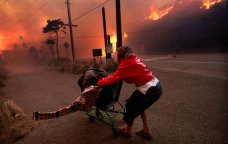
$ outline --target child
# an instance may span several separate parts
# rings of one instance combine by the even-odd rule
[[[126,124],[120,127],[119,128],[119,133],[124,136],[130,137],[131,135],[131,128],[136,117],[140,115],[141,115],[142,120],[143,124],[143,129],[139,131],[136,132],[136,134],[145,138],[151,139],[152,137],[149,131],[149,129],[147,123],[147,117],[145,111],[148,108],[156,101],[159,99],[162,94],[162,90],[161,85],[159,81],[152,72],[152,71],[148,69],[146,65],[144,65],[138,57],[132,52],[131,48],[122,46],[118,51],[118,55],[119,63],[118,69],[111,75],[98,81],[97,85],[100,87],[103,87],[117,83],[118,81],[125,80],[126,83],[134,83],[137,89],[133,92],[129,99],[126,100],[126,113],[123,118]]]

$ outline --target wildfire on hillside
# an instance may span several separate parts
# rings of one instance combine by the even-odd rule
[[[169,14],[169,13],[173,8],[174,10],[177,3],[175,4],[171,4],[164,6],[160,8],[155,8],[154,6],[150,6],[150,14],[149,16],[144,19],[146,20],[151,20],[156,21],[163,18],[165,15]],[[200,3],[200,9],[204,9],[208,10],[209,9],[216,4],[220,3],[223,0],[202,0]],[[195,0],[179,0],[179,4],[182,5],[190,4]]]
[[[223,0],[202,0],[202,4],[203,3],[201,7],[200,6],[201,9],[204,8],[207,10],[209,9],[216,4],[221,2]]]
[[[149,16],[146,18],[144,19],[154,20],[158,20],[165,16],[166,15],[173,9],[174,5],[168,5],[157,9],[152,6],[150,8],[150,12],[151,10],[150,16]]]

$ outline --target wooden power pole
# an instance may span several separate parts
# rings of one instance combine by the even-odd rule
[[[117,38],[117,45],[116,43],[117,49],[121,47],[122,45],[122,35],[121,20],[121,11],[120,4],[120,0],[116,0],[116,24]]]
[[[106,61],[108,59],[107,54],[108,56],[107,51],[107,44],[108,44],[107,40],[107,36],[106,23],[105,9],[106,8],[102,7],[102,11],[103,23],[104,37],[105,53],[106,53]]]
[[[107,36],[106,23],[105,9],[106,8],[102,7],[102,11],[103,23],[104,35],[104,39],[105,49],[106,51],[107,41]]]
[[[75,62],[75,56],[74,43],[73,36],[72,25],[71,16],[70,9],[70,5],[69,0],[66,1],[67,6],[68,16],[69,24],[70,36],[71,40],[72,54],[73,62]]]

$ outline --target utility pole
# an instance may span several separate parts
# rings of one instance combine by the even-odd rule
[[[106,50],[106,60],[113,58],[112,57],[111,52],[112,54],[112,45],[110,39],[110,35],[107,35],[107,41],[106,45],[107,43]]]
[[[117,38],[117,42],[116,46],[118,51],[119,49],[122,45],[122,35],[121,20],[121,13],[120,4],[120,0],[116,0],[116,24]],[[121,89],[123,82],[122,80],[119,84],[119,86]],[[120,89],[119,91],[117,91],[117,95],[121,94],[120,93]],[[118,60],[119,62],[119,59]]]
[[[71,41],[72,52],[73,64],[75,61],[75,56],[74,45],[73,36],[72,25],[71,16],[70,9],[70,5],[69,0],[68,0],[65,2],[67,5],[68,14],[69,26]]]
[[[121,20],[121,11],[120,4],[120,0],[116,0],[116,24],[117,38],[117,44],[116,45],[118,50],[122,45],[122,35]]]
[[[222,52],[227,52],[228,48],[227,50],[228,46],[228,41],[227,43],[228,37],[227,39],[228,33],[228,27],[227,29],[228,23],[228,1],[226,1],[226,5],[225,12],[226,12],[225,16],[224,31],[224,37],[223,48],[219,51]]]
[[[107,56],[107,36],[106,23],[105,10],[104,6],[103,8],[102,6],[102,12],[103,22],[104,36],[104,41],[106,54]]]
[[[106,24],[105,9],[106,8],[102,7],[102,11],[103,21],[104,37],[105,48],[106,56],[106,61],[109,59],[111,59],[111,53],[112,49],[111,51],[112,46],[111,48],[110,38],[110,34],[108,37],[107,35]]]

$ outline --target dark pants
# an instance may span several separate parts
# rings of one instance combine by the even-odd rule
[[[134,119],[142,113],[148,108],[155,102],[159,99],[162,94],[162,90],[160,82],[157,85],[148,89],[145,95],[139,91],[137,90],[134,91],[130,98],[126,100],[126,106],[125,104],[126,110],[126,114],[125,114],[123,119],[127,125],[132,126]]]
[[[103,110],[107,109],[108,105],[112,103],[113,101],[113,96],[114,92],[113,90],[113,86],[111,85],[112,86],[107,86],[102,89],[99,94],[99,98],[96,100],[95,105],[96,107],[102,110]]]

